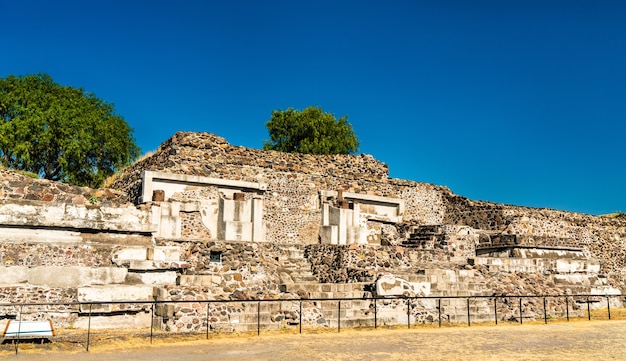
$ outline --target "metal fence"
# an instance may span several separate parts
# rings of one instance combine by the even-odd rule
[[[298,333],[303,333],[303,305],[312,303],[320,307],[325,306],[336,317],[323,326],[336,327],[337,332],[341,332],[342,322],[346,328],[349,319],[345,316],[351,302],[371,302],[371,315],[367,323],[358,325],[376,328],[383,326],[402,326],[398,319],[392,324],[386,323],[379,313],[383,304],[393,302],[402,306],[402,310],[406,310],[406,327],[410,329],[418,323],[428,323],[439,328],[444,324],[465,324],[469,327],[476,322],[492,322],[496,325],[504,320],[498,309],[505,309],[509,311],[508,321],[514,321],[521,324],[533,320],[539,320],[547,324],[550,319],[564,319],[568,321],[575,317],[580,318],[582,313],[589,320],[600,318],[610,320],[617,315],[612,315],[611,304],[616,305],[620,312],[619,318],[625,317],[626,295],[606,295],[576,294],[574,295],[522,295],[462,296],[396,297],[328,298],[289,299],[269,300],[212,300],[138,301],[81,302],[61,303],[0,303],[0,318],[15,320],[20,324],[24,320],[29,319],[28,315],[36,314],[40,317],[51,309],[60,307],[70,312],[77,312],[83,317],[87,317],[87,326],[82,335],[85,348],[88,352],[92,341],[92,317],[104,315],[100,310],[105,306],[117,306],[116,310],[129,310],[129,313],[144,311],[150,313],[150,322],[142,329],[151,344],[162,321],[154,312],[159,306],[192,304],[200,305],[206,309],[206,317],[202,325],[202,332],[198,329],[187,334],[200,334],[208,339],[211,332],[215,330],[211,321],[211,305],[246,304],[249,310],[256,308],[256,333],[260,336],[261,330],[266,328],[261,315],[262,305],[288,302],[298,305],[297,315],[298,319],[294,319],[291,325]],[[431,307],[431,311],[436,315],[428,321],[416,321],[413,311],[420,304],[427,302]],[[17,332],[10,338],[4,337],[3,344],[10,342],[18,353],[19,343],[26,340],[20,336],[19,327]],[[549,311],[547,304],[549,300],[556,300],[565,304],[565,309],[559,312]],[[454,315],[442,313],[442,302],[455,300]],[[490,314],[472,312],[472,306],[479,302],[490,309]],[[539,316],[534,310],[530,316],[524,313],[524,305],[528,311],[530,302],[537,309],[544,311]],[[166,332],[159,335],[173,335],[179,332]],[[596,312],[592,318],[592,303]],[[573,313],[575,304],[577,312]],[[463,303],[465,307],[457,307]]]

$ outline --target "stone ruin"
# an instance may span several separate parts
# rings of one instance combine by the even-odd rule
[[[578,294],[623,295],[626,284],[626,219],[622,217],[593,216],[555,210],[530,208],[468,200],[441,186],[389,178],[387,166],[368,155],[337,155],[321,156],[264,151],[234,146],[213,134],[179,132],[164,143],[155,153],[122,171],[110,189],[91,189],[29,178],[10,171],[0,171],[0,303],[65,303],[111,301],[172,301],[158,305],[156,326],[175,332],[204,330],[208,318],[212,328],[244,330],[257,327],[256,305],[242,302],[248,300],[281,300],[262,305],[263,327],[282,327],[303,321],[305,325],[330,325],[338,317],[333,303],[305,302],[300,316],[297,300],[375,296],[462,296]],[[52,319],[57,327],[85,327],[91,312],[91,327],[143,327],[150,322],[149,304],[53,305],[30,309],[21,316],[30,319]],[[378,317],[383,323],[431,322],[439,315],[432,298],[415,301],[408,313],[405,301],[390,297],[377,304]],[[373,304],[369,299],[342,303],[342,326],[371,324]],[[466,314],[466,300],[443,299],[441,314],[451,320]],[[471,306],[472,320],[490,320],[494,314],[488,299],[474,299]],[[514,319],[519,312],[516,301],[503,299],[497,312],[501,319]],[[550,315],[565,315],[563,299],[548,299]],[[523,305],[525,315],[542,314],[540,303],[528,298]],[[201,303],[176,303],[185,300],[238,300],[234,303],[211,303],[209,311]],[[1,306],[0,318],[13,318],[21,311],[17,307]],[[570,302],[570,314],[583,313],[585,306]],[[611,307],[623,307],[623,297],[611,298]]]

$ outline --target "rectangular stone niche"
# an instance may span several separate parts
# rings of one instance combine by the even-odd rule
[[[265,238],[265,233],[263,221],[263,195],[267,188],[265,184],[250,182],[148,171],[144,171],[143,177],[142,201],[150,200],[154,191],[159,190],[159,197],[162,201],[152,203],[152,223],[158,230],[155,235],[162,238],[180,238],[182,233],[180,212],[199,212],[202,225],[214,239],[233,241],[263,242]],[[218,199],[171,199],[175,193],[183,193],[189,187],[199,187],[217,187],[220,195]]]
[[[222,252],[218,251],[210,251],[210,263],[221,263],[222,261]]]
[[[340,198],[352,204],[352,209],[358,209],[362,216],[370,220],[374,220],[392,223],[401,223],[405,207],[403,199],[357,193],[330,191],[320,191],[320,195],[323,201],[329,199],[335,199]]]
[[[224,195],[232,197],[234,193],[243,192],[248,192],[262,194],[267,189],[267,185],[261,183],[241,181],[189,175],[149,171],[144,171],[142,178],[142,195],[140,201],[142,203],[146,203],[151,201],[155,190],[163,190],[162,199],[166,201],[175,193],[184,191],[189,186],[216,186]]]
[[[366,222],[371,221],[390,223],[401,223],[404,210],[404,201],[401,199],[356,193],[331,191],[320,191],[322,202],[322,222],[320,230],[321,244],[368,244],[368,239],[380,239],[380,234],[374,235],[375,229],[369,229]],[[337,204],[338,208],[330,204],[331,203]]]

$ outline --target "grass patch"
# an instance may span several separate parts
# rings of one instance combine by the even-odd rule
[[[39,175],[33,172],[23,170],[19,170],[11,168],[9,168],[3,165],[0,165],[0,170],[7,170],[35,179],[39,179]]]

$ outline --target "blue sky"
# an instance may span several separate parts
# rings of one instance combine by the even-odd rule
[[[388,164],[393,177],[447,186],[456,193],[474,199],[595,214],[626,211],[625,127],[626,111],[626,2],[620,1],[218,1],[72,1],[0,0],[0,77],[46,72],[61,84],[82,87],[112,104],[134,129],[137,142],[144,152],[152,151],[177,131],[206,131],[225,137],[230,143],[259,149],[268,136],[265,124],[273,110],[317,105],[339,117],[346,114],[362,144],[360,150]]]

